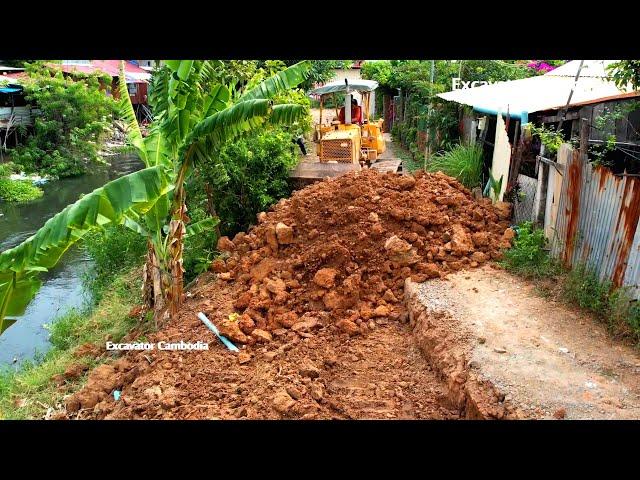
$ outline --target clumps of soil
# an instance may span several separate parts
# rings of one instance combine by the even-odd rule
[[[246,344],[268,341],[270,332],[278,336],[289,329],[303,333],[321,325],[334,324],[351,335],[363,333],[369,320],[379,318],[399,319],[404,310],[401,304],[405,277],[420,282],[465,268],[474,268],[491,259],[499,259],[501,248],[509,246],[512,237],[508,219],[510,215],[509,204],[492,205],[488,198],[477,202],[468,190],[453,178],[440,174],[419,173],[416,177],[363,171],[349,174],[330,181],[321,182],[294,193],[292,197],[281,201],[272,211],[258,215],[258,225],[248,233],[239,233],[233,239],[221,238],[218,247],[227,257],[216,260],[212,267],[221,282],[230,282],[239,319],[230,321],[225,312],[210,312],[224,334],[236,342]]]
[[[439,398],[445,394],[433,372],[402,333],[409,319],[403,301],[405,278],[420,282],[466,268],[473,268],[500,256],[501,248],[510,245],[509,205],[474,200],[470,191],[450,176],[421,173],[413,177],[362,170],[309,186],[258,215],[257,225],[248,232],[221,238],[217,247],[223,253],[193,285],[178,318],[148,337],[150,341],[198,341],[213,336],[197,318],[197,312],[203,311],[225,336],[242,348],[240,355],[231,353],[212,340],[209,351],[179,354],[161,351],[129,352],[113,365],[100,367],[89,374],[87,387],[66,399],[67,412],[80,418],[452,418],[457,414],[441,406]],[[110,394],[115,388],[122,391],[122,399],[116,402]]]

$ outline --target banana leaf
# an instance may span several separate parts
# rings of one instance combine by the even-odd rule
[[[116,179],[86,195],[51,218],[32,236],[17,246],[0,253],[0,333],[8,327],[7,318],[21,315],[41,285],[38,274],[55,266],[63,254],[75,243],[91,231],[102,228],[108,224],[123,224],[131,228],[138,223],[139,218],[151,210],[159,200],[164,201],[173,187],[165,170],[161,167],[151,167]]]

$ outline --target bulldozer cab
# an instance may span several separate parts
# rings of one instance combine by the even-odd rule
[[[357,164],[364,166],[376,160],[378,155],[384,152],[385,144],[382,132],[383,124],[382,120],[373,123],[370,118],[370,105],[371,95],[378,86],[377,82],[369,80],[357,80],[350,83],[346,80],[342,82],[332,82],[314,90],[310,93],[320,96],[320,119],[315,131],[314,139],[317,145],[317,151],[320,162],[327,163],[331,162]],[[340,109],[334,101],[335,113],[330,108],[327,112],[324,108],[325,99],[331,95],[335,101],[336,94],[344,93],[344,104]],[[361,97],[361,104],[358,104],[353,95],[356,91]]]

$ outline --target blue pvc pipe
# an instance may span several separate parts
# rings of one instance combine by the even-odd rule
[[[520,118],[522,125],[529,123],[528,118],[528,111],[522,111],[518,113],[514,112],[508,112],[508,116],[512,118]],[[474,107],[474,110],[478,112],[491,115],[497,115],[499,113],[495,110],[479,107]],[[507,112],[501,112],[502,116],[507,116]]]

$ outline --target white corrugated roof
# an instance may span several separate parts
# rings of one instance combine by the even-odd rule
[[[562,108],[566,105],[580,61],[575,60],[553,70],[544,75],[471,88],[455,90],[437,95],[443,99],[471,106],[475,108],[496,111],[520,113],[524,111],[529,113]],[[600,100],[629,96],[640,96],[640,91],[633,92],[630,88],[623,91],[607,78],[605,66],[614,61],[590,60],[585,62],[571,100],[571,105],[593,103]]]

